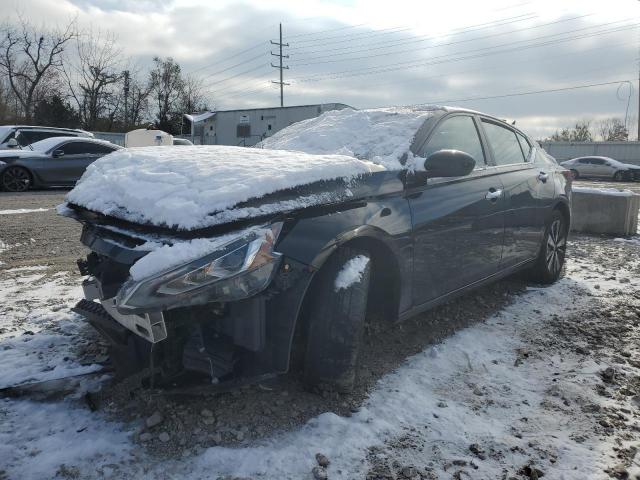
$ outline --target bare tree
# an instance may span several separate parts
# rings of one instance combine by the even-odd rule
[[[83,128],[90,130],[96,129],[100,117],[114,118],[120,102],[116,99],[122,76],[120,61],[123,52],[117,45],[114,34],[89,31],[77,37],[75,59],[67,61],[67,65],[64,70],[70,94],[76,104]]]
[[[570,128],[564,128],[559,131],[556,131],[550,138],[550,140],[555,141],[587,142],[593,140],[593,136],[590,130],[591,126],[591,122],[588,120],[577,121],[574,127]]]
[[[56,74],[62,67],[62,55],[69,41],[75,37],[76,33],[75,20],[70,21],[65,27],[48,30],[41,29],[37,30],[22,18],[19,18],[19,26],[13,26],[6,23],[2,28],[3,37],[0,43],[0,71],[6,78],[12,92],[21,108],[26,122],[31,122],[35,105],[38,95],[38,90],[51,76]]]
[[[607,118],[598,122],[597,127],[597,131],[602,141],[624,141],[628,140],[628,131],[622,120],[618,118]]]
[[[187,74],[184,78],[184,83],[180,107],[182,113],[189,113],[200,112],[208,110],[211,108],[202,80],[196,77]]]
[[[156,113],[158,127],[172,134],[177,129],[175,123],[176,114],[184,89],[184,79],[183,79],[180,66],[170,57],[163,59],[155,57],[153,70],[151,70],[149,79],[152,95],[156,103],[157,108]]]
[[[129,61],[124,73],[123,83],[123,87],[121,91],[121,102],[122,106],[121,111],[121,118],[122,128],[126,131],[131,126],[137,126],[148,120],[149,112],[149,99],[152,88],[152,84],[141,77],[141,68]]]

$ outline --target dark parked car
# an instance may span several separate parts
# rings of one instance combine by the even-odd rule
[[[44,139],[19,150],[0,150],[0,159],[4,164],[0,163],[0,189],[13,192],[25,191],[33,187],[72,186],[81,177],[88,165],[99,158],[120,148],[122,148],[109,142],[92,138],[56,136]]]
[[[519,130],[494,117],[462,109],[434,108],[421,124],[414,125],[407,147],[396,150],[401,163],[420,157],[414,168],[372,171],[347,182],[341,178],[281,189],[240,204],[244,213],[234,218],[228,209],[222,212],[225,222],[189,229],[156,224],[142,214],[136,222],[130,214],[141,206],[138,200],[115,206],[120,193],[102,210],[70,201],[64,214],[84,223],[81,241],[93,251],[80,265],[82,274],[91,276],[84,283],[85,297],[75,308],[111,342],[111,359],[123,376],[153,365],[157,378],[172,381],[187,374],[201,376],[217,384],[240,379],[259,379],[288,371],[293,363],[299,365],[307,385],[349,390],[355,379],[365,325],[374,315],[388,322],[403,320],[468,291],[519,271],[527,271],[532,281],[549,284],[557,280],[563,268],[570,217],[570,172],[549,160],[536,143]],[[142,280],[134,278],[131,266],[149,254],[149,244],[182,244],[190,248],[208,241],[222,244],[215,252],[161,271]],[[186,156],[219,151],[261,159],[273,154],[268,150],[227,147],[180,147],[179,168],[185,168]],[[291,135],[315,145],[333,135],[331,120],[325,136],[316,131],[307,139],[296,124],[278,133],[279,139]],[[391,142],[394,131],[384,136],[385,122],[375,125],[378,141]],[[255,170],[263,181],[284,171],[277,164],[268,172]],[[243,232],[252,225],[264,226],[269,233],[263,236]],[[89,205],[96,205],[84,177],[82,181]],[[359,156],[376,156],[375,145]],[[183,175],[167,169],[180,183]],[[347,110],[323,115],[352,115]],[[338,201],[335,192],[346,192]],[[179,184],[167,184],[166,192]],[[216,163],[200,161],[199,166]]]

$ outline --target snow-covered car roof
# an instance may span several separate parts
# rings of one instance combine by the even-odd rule
[[[143,147],[119,150],[103,157],[90,165],[66,198],[68,202],[107,215],[137,223],[192,229],[226,223],[230,217],[244,218],[328,202],[324,195],[316,195],[301,199],[294,205],[289,202],[272,203],[255,208],[245,208],[243,212],[234,211],[234,215],[224,214],[240,203],[279,191],[326,180],[342,179],[349,181],[361,175],[385,169],[371,162],[344,155],[314,155],[289,151],[210,145],[206,146],[175,146]]]
[[[314,154],[341,154],[369,160],[382,165],[389,169],[401,168],[397,161],[409,150],[416,133],[426,120],[438,110],[446,110],[446,107],[432,106],[424,107],[400,107],[358,110],[348,108],[326,112],[320,116],[293,124],[261,142],[258,146],[263,148],[299,151]]]

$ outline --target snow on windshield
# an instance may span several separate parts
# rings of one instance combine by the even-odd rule
[[[404,154],[408,153],[415,134],[427,118],[432,115],[435,107],[429,107],[424,109],[412,108],[392,108],[361,110],[346,109],[327,112],[318,117],[296,123],[278,132],[261,143],[263,148],[292,150],[315,154],[343,154],[365,159],[382,165],[388,169],[393,170],[403,168],[399,161]]]
[[[76,186],[66,197],[67,201],[98,212],[134,222],[191,229],[223,223],[235,215],[226,214],[239,203],[285,189],[325,180],[344,179],[348,181],[383,168],[373,163],[342,155],[311,155],[298,152],[223,146],[163,146],[125,149],[109,154],[90,165]],[[260,208],[260,214],[267,214],[296,206],[286,202],[281,205],[275,204],[270,209]],[[325,198],[319,194],[316,203],[325,202]],[[249,212],[244,212],[243,217],[254,216]]]

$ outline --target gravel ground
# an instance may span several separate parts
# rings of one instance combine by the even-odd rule
[[[154,390],[130,391],[107,381],[102,386],[102,392],[94,397],[99,409],[113,421],[136,426],[133,438],[147,464],[172,458],[177,460],[202,453],[212,446],[240,447],[298,428],[323,413],[330,412],[349,418],[361,409],[376,382],[402,365],[406,358],[442,341],[455,331],[484,321],[515,301],[526,289],[526,284],[521,278],[511,278],[487,287],[392,328],[368,332],[359,383],[353,395],[320,395],[304,391],[294,374],[263,384],[244,387],[228,393],[196,396],[177,396]],[[521,333],[528,347],[519,353],[520,362],[574,355],[602,366],[601,381],[591,386],[597,394],[607,400],[609,406],[579,401],[564,393],[564,380],[575,381],[575,375],[550,367],[549,375],[557,377],[559,388],[550,388],[547,399],[549,411],[576,410],[594,424],[593,436],[611,439],[618,447],[605,474],[613,478],[631,478],[628,470],[634,461],[640,429],[640,353],[637,348],[640,319],[640,292],[637,285],[623,288],[603,290],[601,295],[590,293],[590,308],[574,314],[572,305],[545,320],[544,327]],[[19,284],[24,279],[16,268],[46,266],[46,275],[35,275],[15,290],[18,295],[26,289],[44,286],[54,277],[56,287],[69,290],[80,283],[74,261],[87,253],[79,242],[80,228],[78,223],[56,215],[54,208],[63,200],[64,191],[45,191],[22,194],[0,193],[0,279]],[[596,284],[615,281],[623,286],[629,284],[628,278],[617,273],[630,270],[636,278],[640,273],[637,262],[630,266],[630,259],[637,259],[640,241],[613,242],[610,238],[579,235],[572,238],[569,254],[571,271],[580,271],[582,263],[597,257],[600,266],[587,274]],[[424,452],[424,442],[410,429],[404,434],[372,446],[367,460],[371,467],[367,476],[371,479],[432,478],[428,468],[414,471],[409,463],[397,460],[437,454]],[[104,345],[87,329],[73,333],[81,338],[68,352],[81,366],[104,360]],[[8,337],[24,330],[23,322],[33,314],[28,306],[12,306],[5,309],[0,304],[0,313],[15,319],[15,324],[4,325],[0,333]],[[556,454],[531,440],[529,447],[515,446],[539,463],[555,463]],[[449,459],[452,476],[445,478],[473,478],[474,461]],[[469,448],[478,462],[484,457],[506,455],[505,450],[488,444]],[[73,295],[44,299],[39,309],[62,310]],[[580,186],[630,188],[640,193],[640,184],[579,181]],[[504,478],[539,478],[535,468],[524,466],[518,476]],[[1,211],[43,208],[47,211],[3,215]],[[79,478],[63,469],[58,477]],[[491,396],[481,392],[475,394],[487,401]],[[583,443],[586,438],[571,439]],[[0,461],[0,479],[4,478]]]
[[[66,191],[57,189],[22,193],[14,193],[0,192],[0,269],[6,269],[18,266],[47,265],[54,271],[76,271],[76,260],[89,253],[79,241],[81,227],[79,223],[56,214],[55,207],[63,202]],[[24,213],[1,214],[2,211],[14,211],[22,209],[46,209],[46,211],[40,211]]]

